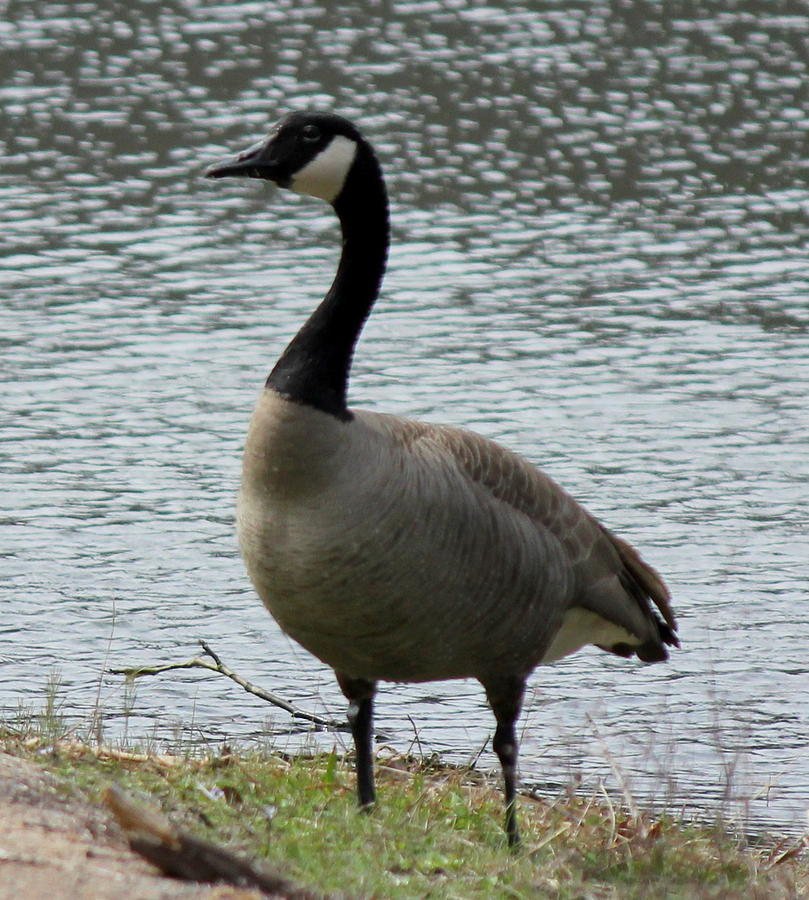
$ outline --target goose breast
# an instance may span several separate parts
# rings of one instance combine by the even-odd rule
[[[347,423],[265,391],[256,408],[247,442],[239,511],[240,543],[249,573],[263,602],[289,635],[341,673],[375,680],[414,681],[471,676],[479,678],[492,671],[528,671],[544,657],[576,592],[576,571],[563,540],[508,498],[532,490],[531,467],[490,441],[464,432],[362,411]],[[550,488],[548,504],[562,521],[568,511]]]

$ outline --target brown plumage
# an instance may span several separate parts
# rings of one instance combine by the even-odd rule
[[[473,432],[347,408],[346,387],[354,343],[379,290],[388,242],[387,203],[381,173],[369,145],[349,122],[327,114],[293,114],[282,121],[264,143],[209,170],[211,176],[248,174],[314,194],[333,203],[343,229],[343,254],[333,287],[278,361],[256,406],[246,441],[239,507],[239,539],[246,565],[257,592],[284,631],[333,668],[347,698],[356,747],[360,803],[374,802],[371,745],[372,700],[379,680],[412,682],[473,676],[482,683],[497,720],[494,746],[504,770],[509,843],[516,844],[515,789],[517,745],[514,728],[528,675],[537,664],[550,662],[591,643],[611,652],[652,662],[667,659],[666,645],[677,645],[675,621],[664,582],[630,545],[607,530],[555,482],[518,455]]]

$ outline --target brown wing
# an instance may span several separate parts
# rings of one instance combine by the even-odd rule
[[[534,520],[537,526],[551,532],[563,546],[579,585],[576,603],[638,636],[642,643],[632,647],[620,645],[606,648],[626,655],[636,652],[641,659],[652,661],[666,658],[665,644],[677,646],[676,623],[670,604],[670,594],[660,575],[644,561],[632,546],[608,530],[552,479],[518,455],[477,434],[453,428],[424,426],[413,438],[438,443],[452,455],[468,477],[486,488],[493,496]],[[662,622],[654,612],[651,603],[660,611]]]

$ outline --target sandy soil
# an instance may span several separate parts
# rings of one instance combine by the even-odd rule
[[[57,782],[35,764],[0,753],[0,900],[164,900],[191,898],[198,900],[266,900],[266,895],[250,890],[183,883],[163,876],[147,862],[130,851],[122,832],[105,809],[94,807],[78,799],[65,798],[64,791],[57,790]]]

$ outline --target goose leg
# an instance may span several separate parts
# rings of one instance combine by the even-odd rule
[[[515,724],[520,712],[525,688],[525,680],[520,678],[506,678],[484,684],[488,700],[497,721],[497,725],[493,741],[493,750],[497,754],[503,773],[505,805],[505,829],[509,846],[516,847],[520,841],[516,812],[516,790],[518,745],[515,728]]]
[[[337,673],[338,683],[344,695],[349,701],[347,716],[355,746],[357,787],[359,804],[363,809],[368,809],[375,803],[375,796],[372,745],[373,727],[373,699],[376,689],[375,682],[359,679],[352,679]]]

